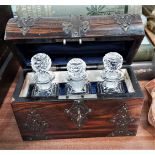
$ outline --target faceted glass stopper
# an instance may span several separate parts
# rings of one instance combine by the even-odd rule
[[[121,93],[125,92],[124,91],[123,86],[122,80],[123,82],[124,76],[121,70],[121,68],[123,63],[123,59],[121,55],[119,53],[115,52],[109,52],[111,53],[107,53],[103,58],[103,62],[104,68],[102,75],[101,75],[104,80],[104,81],[99,83],[99,88],[103,94]]]
[[[70,89],[70,93],[85,93],[86,91],[86,81],[87,77],[86,68],[86,64],[82,59],[76,58],[74,58],[70,60],[67,65],[68,77],[68,86]]]
[[[107,53],[103,58],[103,61],[104,69],[102,77],[105,78],[111,79],[112,81],[112,79],[116,80],[117,79],[121,79],[122,77],[122,73],[120,69],[121,69],[123,62],[123,58],[119,53],[115,52],[111,52]]]
[[[35,54],[31,59],[31,65],[32,69],[36,72],[44,72],[49,70],[50,68],[52,63],[50,57],[44,53],[37,53],[39,54]]]
[[[36,84],[37,83],[47,83],[52,80],[50,79],[53,78],[48,72],[50,68],[52,63],[50,57],[44,53],[39,53],[35,55],[31,58],[31,65],[32,69],[36,72],[35,77]]]
[[[74,58],[70,60],[67,64],[67,69],[69,77],[71,80],[76,81],[82,80],[86,79],[87,76],[86,71],[86,64],[82,59],[76,58]]]
[[[54,76],[54,74],[53,73],[49,73],[49,69],[50,69],[52,63],[50,57],[47,55],[43,53],[39,53],[35,55],[31,58],[31,63],[32,69],[36,72],[34,77],[35,83],[34,90],[33,88],[32,95],[35,96],[51,96],[53,94],[54,90],[54,86],[51,81],[53,80]]]

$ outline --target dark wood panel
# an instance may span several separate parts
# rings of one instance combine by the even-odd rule
[[[16,59],[8,49],[8,53],[7,51],[8,54],[3,63],[0,67],[0,108],[2,104],[4,99],[5,99],[5,95],[6,96],[10,86],[11,86],[11,84],[13,81],[16,75],[19,68],[19,65]]]
[[[16,23],[14,19],[10,19],[6,27],[5,40],[9,40],[22,39],[20,40],[27,39],[41,39],[46,38],[50,39],[55,38],[66,38],[71,37],[66,35],[63,31],[62,27],[62,23],[69,19],[64,17],[65,18],[41,18],[38,20],[36,20],[34,24],[30,29],[24,37],[21,32],[20,28],[18,28]],[[124,31],[121,27],[123,25],[119,25],[115,20],[113,16],[97,16],[85,17],[87,21],[88,20],[89,20],[90,26],[89,30],[82,37],[95,37],[122,36],[133,36],[138,35],[143,36],[144,34],[143,25],[141,19],[139,15],[134,15],[132,19],[131,25],[129,27],[128,31]]]
[[[135,120],[126,126],[128,131],[133,132],[132,136],[136,134],[140,116],[143,100],[144,99],[127,100],[123,100],[117,99],[119,100],[105,100],[89,101],[85,101],[86,106],[92,110],[88,115],[86,120],[85,120],[84,124],[81,128],[77,128],[76,124],[72,121],[70,117],[65,113],[65,109],[69,109],[72,105],[74,101],[66,102],[41,102],[31,103],[33,102],[27,103],[13,103],[12,105],[15,116],[22,136],[24,140],[48,139],[59,138],[64,138],[87,137],[96,137],[111,136],[111,133],[116,130],[116,124],[111,122],[114,116],[118,115],[122,115],[125,113],[118,113],[121,108],[125,103],[129,111],[124,115],[128,117]],[[34,121],[38,121],[40,123],[35,125]],[[118,136],[117,134],[113,136]],[[122,120],[118,120],[118,122],[120,121]],[[44,127],[44,123],[46,124]],[[127,119],[129,118],[124,118]]]

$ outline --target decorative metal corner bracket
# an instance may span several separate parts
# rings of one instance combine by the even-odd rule
[[[107,136],[130,136],[134,135],[134,132],[128,130],[128,126],[135,121],[133,118],[131,118],[129,113],[127,105],[124,102],[123,106],[122,104],[120,108],[119,106],[119,108],[116,115],[114,116],[113,117],[110,121],[111,122],[115,125],[115,130],[109,135]]]
[[[65,112],[71,119],[77,127],[77,128],[81,128],[87,118],[87,116],[92,110],[89,108],[84,104],[84,100],[75,100],[73,104],[70,109],[65,109]]]
[[[83,19],[82,16],[72,16],[71,15],[70,20],[69,22],[63,22],[62,24],[63,30],[65,33],[66,34],[71,36],[72,37],[80,37],[86,33],[89,29],[89,21]]]
[[[128,14],[114,14],[113,16],[114,20],[118,23],[117,24],[121,25],[120,26],[123,30],[124,31],[126,32],[126,30],[127,32],[131,24],[132,20],[132,19],[134,15]]]
[[[17,27],[20,28],[21,31],[24,36],[25,36],[28,31],[29,31],[30,27],[33,27],[36,20],[39,20],[41,18],[33,18],[29,16],[27,18],[23,17],[16,17],[15,20],[16,24],[17,22]]]

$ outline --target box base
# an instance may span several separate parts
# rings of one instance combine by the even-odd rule
[[[138,82],[135,77],[133,71],[131,67],[127,67],[131,82],[133,86],[132,92],[125,94],[117,94],[109,95],[105,96],[97,94],[96,98],[72,99],[46,98],[36,98],[26,97],[22,96],[27,89],[22,89],[27,87],[27,79],[24,83],[28,71],[25,70],[21,75],[14,94],[14,101],[12,104],[13,111],[23,140],[38,140],[53,139],[74,138],[95,137],[132,136],[136,135],[137,130],[140,118],[143,101],[143,95],[140,89]]]

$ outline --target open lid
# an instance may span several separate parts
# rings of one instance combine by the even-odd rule
[[[13,18],[8,21],[6,28],[5,35],[4,39],[10,42],[13,48],[13,52],[17,55],[23,67],[26,68],[30,67],[30,60],[33,55],[40,52],[48,54],[51,58],[54,65],[66,65],[68,61],[72,58],[78,57],[83,59],[87,65],[102,64],[102,59],[105,54],[109,52],[117,52],[122,55],[124,60],[124,64],[131,64],[134,56],[138,49],[144,36],[144,30],[143,25],[141,19],[139,15],[130,15],[126,14],[124,15],[102,16],[77,17],[49,18],[38,18],[36,19],[29,17],[27,19],[23,18]]]

